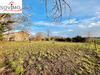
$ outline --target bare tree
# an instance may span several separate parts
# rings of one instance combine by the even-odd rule
[[[31,18],[33,16],[31,12],[31,14],[29,13],[24,13],[24,12],[20,14],[16,14],[4,13],[0,14],[0,33],[12,30],[18,30],[16,29],[24,31],[29,31],[31,29],[30,25],[31,27],[32,21],[30,20],[30,16]],[[25,3],[25,0],[23,0],[23,8],[22,9],[26,11],[28,11],[32,9],[32,6],[31,5],[27,6]]]
[[[27,14],[23,13],[25,14],[8,14],[4,13],[6,14],[0,14],[0,23],[1,28],[3,28],[2,25],[2,23],[5,28],[5,23],[8,23],[6,24],[10,23],[9,27],[8,25],[6,29],[3,30],[8,30],[8,31],[12,29],[17,29],[25,31],[30,30],[31,26],[30,28],[31,22],[30,20],[29,22],[29,16],[31,15]],[[66,13],[67,6],[69,8],[70,12],[71,15],[71,10],[72,12],[70,5],[64,0],[51,0],[53,1],[49,0],[40,0],[43,1],[44,4],[46,9],[48,19],[52,19],[51,20],[56,22],[61,21],[62,18],[64,13]],[[27,7],[24,2],[23,7],[24,5],[23,9],[26,10],[27,8],[27,10],[33,6]],[[5,17],[7,19],[5,21],[7,22],[1,22]],[[7,17],[10,16],[9,18]],[[1,33],[1,29],[0,31]],[[7,29],[8,28],[10,29]]]
[[[47,29],[47,39],[49,42],[50,38],[50,31],[51,30]]]
[[[50,38],[50,31],[51,30],[47,29],[47,37]]]
[[[37,34],[36,32],[36,40],[40,41],[41,40],[43,39],[44,35],[42,32],[38,32]]]
[[[72,10],[69,4],[64,0],[41,0],[39,1],[43,1],[43,3],[45,6],[47,14],[48,19],[49,19],[56,22],[63,20],[62,19],[63,13],[64,15],[69,7],[70,14],[69,14],[71,17],[71,12]],[[67,7],[68,7],[68,8],[67,9]],[[70,18],[70,17],[69,16],[69,18]]]
[[[43,1],[44,4],[46,8],[47,16],[48,18],[52,20],[58,22],[56,21],[61,21],[63,15],[67,8],[67,6],[68,6],[70,10],[70,15],[72,10],[71,9],[71,8],[68,3],[64,0],[51,0],[53,1],[49,0],[40,0]],[[15,28],[19,29],[20,28],[22,30],[26,30],[26,29],[31,27],[29,27],[31,22],[31,20],[29,23],[28,17],[29,19],[29,14],[24,14],[26,13],[22,14],[0,14],[0,22],[5,18],[7,18],[8,20],[8,16],[11,16],[11,18],[9,18],[11,23],[11,21],[12,21],[16,22],[13,24],[14,26],[11,25],[10,28],[11,26],[13,30]],[[32,6],[27,7],[24,2],[23,4],[23,9],[26,10],[30,9]]]
[[[93,35],[92,31],[89,31],[85,33],[88,39],[89,44],[90,43],[92,39],[92,35]]]
[[[29,39],[29,41],[35,41],[36,39],[37,38],[33,35],[31,35]]]
[[[12,29],[16,30],[14,29],[25,31],[26,32],[31,31],[32,26],[31,28],[32,22],[30,19],[31,16],[34,16],[31,14],[24,13],[22,14],[12,14],[12,19],[16,22],[12,25]]]

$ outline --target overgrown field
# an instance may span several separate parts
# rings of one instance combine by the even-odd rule
[[[97,45],[97,50],[95,50],[95,48],[94,44],[80,43],[68,43],[64,42],[44,41],[34,41],[32,42],[14,42],[2,43],[4,44],[3,46],[1,42],[0,45],[2,46],[0,50],[0,75],[100,75],[100,45]]]

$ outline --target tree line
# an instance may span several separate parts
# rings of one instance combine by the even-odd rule
[[[60,41],[60,42],[90,42],[90,37],[83,37],[79,35],[72,38],[68,37],[66,39],[65,37],[60,37],[60,36],[51,36],[50,33],[48,33],[48,31],[47,31],[47,34],[44,34],[45,33],[39,32],[34,35],[30,36],[30,39],[29,39],[30,41],[50,41],[50,40],[53,40],[53,41]],[[49,34],[49,35],[48,35]]]

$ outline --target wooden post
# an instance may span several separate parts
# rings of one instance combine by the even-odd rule
[[[96,40],[95,42],[94,40],[95,50],[97,50]]]

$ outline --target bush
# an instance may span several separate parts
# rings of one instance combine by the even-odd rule
[[[71,39],[73,40],[71,41],[76,42],[86,42],[87,40],[88,39],[81,36],[77,36]]]
[[[50,41],[50,38],[45,38],[46,41]]]
[[[71,42],[72,40],[72,39],[68,37],[69,38],[66,38],[67,43],[68,42]]]
[[[62,38],[55,38],[55,41],[64,41],[62,42],[66,41],[66,38],[60,37]]]
[[[51,37],[50,39],[54,41],[55,39],[55,37]]]
[[[54,37],[42,39],[47,41],[52,40],[63,42],[67,41],[68,42],[87,42],[88,38],[83,37],[81,36],[77,36],[72,38],[68,37],[69,38],[59,37],[56,36]]]

